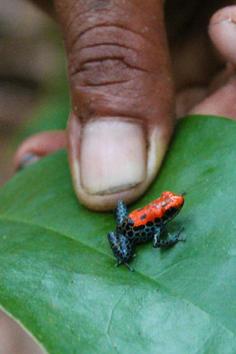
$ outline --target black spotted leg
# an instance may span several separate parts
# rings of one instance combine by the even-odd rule
[[[108,240],[112,249],[114,255],[117,261],[117,266],[123,264],[127,266],[129,270],[133,271],[133,270],[129,265],[128,263],[130,262],[134,255],[134,247],[132,243],[131,243],[129,239],[123,235],[116,232],[112,232],[108,233]]]
[[[166,248],[170,247],[174,245],[178,242],[181,241],[185,241],[185,240],[180,238],[180,235],[183,230],[183,228],[180,229],[177,234],[173,235],[172,235],[168,233],[168,238],[166,239],[161,239],[161,234],[163,233],[164,229],[164,227],[160,228],[159,229],[155,234],[153,240],[153,247],[156,248]]]
[[[155,232],[153,239],[153,247],[156,248],[160,247],[159,245],[161,240],[160,238],[163,231],[163,227],[158,227]]]
[[[119,202],[118,200],[117,206],[115,212],[116,217],[116,221],[117,227],[121,226],[125,220],[128,216],[128,210],[126,204],[125,205],[124,201],[120,200]]]

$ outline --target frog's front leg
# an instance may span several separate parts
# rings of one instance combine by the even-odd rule
[[[156,248],[160,247],[159,245],[161,240],[160,238],[163,231],[163,227],[158,227],[155,231],[155,233],[153,239],[153,247]]]
[[[166,239],[161,239],[161,234],[165,231],[164,227],[160,227],[155,234],[153,240],[153,247],[156,248],[166,248],[170,247],[174,245],[178,242],[180,241],[184,241],[184,239],[182,239],[179,237],[181,233],[183,230],[183,228],[181,228],[177,234],[173,235],[170,235],[168,232],[168,238]]]

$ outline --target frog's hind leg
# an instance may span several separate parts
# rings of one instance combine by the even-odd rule
[[[128,210],[126,205],[124,201],[123,200],[119,200],[121,201],[118,201],[117,206],[115,211],[116,221],[118,227],[121,226],[128,216]]]
[[[134,246],[126,236],[122,234],[120,234],[116,232],[109,232],[108,235],[108,240],[109,242],[114,255],[117,261],[117,265],[124,264],[129,268],[130,268],[127,264],[132,260],[134,252]]]

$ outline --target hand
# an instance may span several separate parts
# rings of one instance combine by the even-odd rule
[[[236,118],[235,96],[236,82],[234,67],[236,60],[236,50],[231,43],[235,43],[236,27],[233,20],[236,16],[236,6],[225,8],[212,17],[209,28],[209,34],[217,50],[214,49],[207,34],[207,27],[210,17],[218,8],[209,0],[199,6],[199,1],[186,1],[185,12],[179,10],[179,1],[166,1],[164,10],[162,0],[132,0],[128,1],[90,0],[55,0],[55,10],[63,31],[68,61],[68,70],[72,101],[72,110],[67,132],[70,163],[75,190],[79,199],[89,208],[100,210],[113,208],[118,199],[124,199],[127,203],[137,199],[147,188],[156,175],[168,146],[175,122],[175,116],[182,116],[188,113],[216,114]],[[40,134],[25,141],[18,151],[16,157],[16,165],[19,166],[31,156],[43,156],[60,148],[66,144],[65,134],[61,132]],[[166,26],[164,20],[164,11],[166,16]],[[170,49],[168,49],[167,34]]]

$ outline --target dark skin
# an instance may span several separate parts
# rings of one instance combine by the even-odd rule
[[[217,114],[236,119],[235,95],[236,85],[234,66],[236,62],[236,51],[232,44],[236,38],[235,32],[236,7],[223,8],[227,5],[233,5],[235,1],[172,0],[168,1],[152,0],[145,1],[139,0],[55,0],[51,7],[48,1],[36,1],[60,23],[64,38],[68,62],[68,76],[71,89],[72,107],[67,133],[69,140],[68,148],[75,191],[80,201],[90,208],[98,210],[105,210],[115,207],[118,198],[130,202],[138,198],[147,188],[155,176],[160,166],[172,134],[176,118],[187,113]],[[20,164],[26,154],[32,153],[40,157],[52,152],[65,145],[66,138],[64,132],[53,132],[32,137],[21,146],[16,156],[16,165]],[[207,32],[208,24],[210,37]]]

